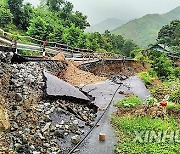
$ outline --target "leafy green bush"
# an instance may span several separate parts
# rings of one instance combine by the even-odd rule
[[[151,69],[152,67],[154,71],[157,72],[157,76],[161,78],[161,79],[165,79],[169,76],[173,74],[174,70],[172,65],[172,61],[168,59],[167,55],[164,53],[159,52],[159,51],[154,50],[150,52],[148,56],[151,61],[152,59],[151,65]]]
[[[150,75],[148,75],[150,74],[146,72],[142,72],[137,75],[144,81],[146,85],[151,85],[152,80]]]
[[[158,102],[156,98],[149,96],[146,98],[146,102],[148,106],[152,106],[156,103]]]
[[[180,88],[176,89],[178,90],[173,91],[170,95],[169,100],[175,103],[176,103],[180,104]]]
[[[176,67],[174,70],[174,74],[176,78],[180,78],[180,67]]]
[[[38,56],[42,55],[39,51],[35,51],[25,50],[20,50],[19,53],[23,55],[30,56]]]
[[[139,98],[135,96],[130,96],[126,98],[118,102],[116,102],[118,103],[114,105],[117,107],[121,107],[120,108],[124,107],[127,108],[125,107],[129,108],[138,106],[142,104],[142,100]]]
[[[10,11],[10,10],[5,8],[5,7],[0,5],[0,27],[4,28],[9,24],[12,22],[13,16]]]
[[[153,68],[149,68],[149,70],[148,71],[150,76],[153,77],[157,78],[157,74],[156,70],[155,72]]]

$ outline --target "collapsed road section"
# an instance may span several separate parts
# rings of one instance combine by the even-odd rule
[[[52,97],[53,94],[49,97],[46,92],[46,84],[48,84],[50,80],[45,80],[43,72],[44,68],[50,72],[61,71],[65,66],[61,63],[56,61],[52,62],[43,61],[41,62],[24,62],[11,64],[13,55],[13,52],[0,52],[0,91],[1,115],[6,115],[4,119],[1,119],[0,124],[2,124],[0,143],[0,152],[34,153],[38,152],[53,153],[51,152],[62,153],[67,153],[73,145],[78,143],[81,138],[91,127],[96,117],[96,113],[93,108],[90,108],[89,104],[83,101],[89,102],[89,98],[87,97],[76,88],[72,86],[67,87],[68,83],[62,81],[64,86],[63,89],[70,94],[77,94],[73,98],[73,100],[65,99],[67,96],[59,97]],[[56,78],[55,82],[57,85],[57,78],[47,73],[46,74],[46,78]],[[51,89],[55,88],[53,84],[52,87],[48,87]],[[74,91],[78,91],[78,93]]]
[[[13,52],[7,50],[6,52],[0,52],[0,89],[1,115],[7,115],[0,122],[3,120],[1,132],[0,145],[0,152],[35,153],[66,153],[70,151],[72,147],[80,142],[82,138],[84,138],[91,128],[95,126],[99,116],[97,112],[97,106],[100,105],[97,98],[94,99],[99,103],[92,105],[92,95],[93,90],[84,90],[87,88],[86,84],[100,82],[105,80],[108,78],[94,75],[92,71],[90,72],[79,70],[74,62],[64,60],[62,61],[58,60],[44,61],[12,61],[14,54]],[[85,81],[80,89],[71,85],[71,84],[80,86],[81,81]],[[100,90],[105,92],[108,86]],[[78,74],[78,78],[75,78],[74,74]],[[63,71],[63,75],[59,73]],[[67,80],[68,74],[70,76]],[[53,74],[57,75],[56,78]],[[103,103],[103,99],[102,101],[101,106]]]
[[[80,100],[85,101],[87,102],[91,100],[86,96],[78,89],[66,82],[53,75],[50,75],[52,74],[46,72],[45,70],[44,72],[43,72],[46,79],[46,92],[48,96],[57,96],[76,99],[82,99]]]

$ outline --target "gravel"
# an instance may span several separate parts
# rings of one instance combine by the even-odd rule
[[[87,132],[90,128],[89,124],[93,122],[96,116],[94,110],[89,108],[88,104],[84,104],[80,101],[70,101],[64,100],[60,98],[52,98],[46,97],[45,88],[46,90],[46,80],[44,79],[43,72],[44,70],[52,72],[63,70],[65,66],[61,63],[57,62],[29,62],[18,64],[11,64],[11,60],[13,53],[9,52],[5,53],[5,52],[0,51],[0,96],[4,97],[6,101],[3,105],[8,111],[10,119],[10,128],[8,132],[2,132],[2,137],[0,140],[0,147],[5,147],[3,152],[12,151],[19,153],[67,153],[68,150],[71,149],[73,144],[77,144],[84,132]],[[72,135],[74,137],[72,140]]]

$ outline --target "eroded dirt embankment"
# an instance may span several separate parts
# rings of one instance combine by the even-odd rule
[[[104,81],[108,78],[104,77],[101,77],[92,73],[88,71],[79,69],[78,66],[82,64],[79,62],[75,62],[71,60],[65,60],[65,58],[63,54],[59,54],[52,58],[55,60],[59,60],[60,62],[64,64],[65,68],[63,70],[55,72],[54,74],[58,77],[71,84],[76,86],[89,84],[96,83],[103,81]]]
[[[101,60],[93,62],[85,63],[75,62],[71,60],[65,60],[65,58],[63,54],[59,54],[54,57],[51,59],[57,60],[64,64],[64,69],[60,71],[53,73],[57,76],[65,81],[77,86],[89,84],[96,83],[107,80],[109,78],[114,75],[120,75],[131,76],[135,74],[143,71],[147,71],[148,67],[147,64],[145,67],[142,63],[132,60],[125,60],[127,61],[121,60]]]
[[[128,61],[120,60],[101,60],[101,61],[89,63],[80,65],[79,68],[86,71],[87,70],[95,75],[100,76],[104,76],[109,77],[116,74],[130,76],[134,74],[134,73],[138,73],[143,71],[147,71],[148,66],[143,66],[143,64],[139,62],[132,60],[126,60]]]

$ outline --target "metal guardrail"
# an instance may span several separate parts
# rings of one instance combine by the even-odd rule
[[[25,50],[38,51],[42,53],[43,53],[43,49],[44,49],[46,53],[55,55],[61,52],[64,53],[65,57],[70,58],[75,58],[73,59],[80,58],[98,59],[109,58],[114,58],[118,59],[123,57],[118,55],[119,54],[115,54],[108,52],[98,52],[91,50],[88,49],[74,48],[66,44],[64,44],[57,42],[46,42],[46,46],[43,46],[44,41],[28,36],[21,36],[12,34],[4,31],[5,30],[0,29],[1,34],[0,35],[0,42],[2,42],[12,47],[14,47],[19,50]],[[21,38],[25,38],[30,40],[32,42],[23,42],[15,40],[14,41],[10,40],[7,36],[9,35],[11,37]]]

